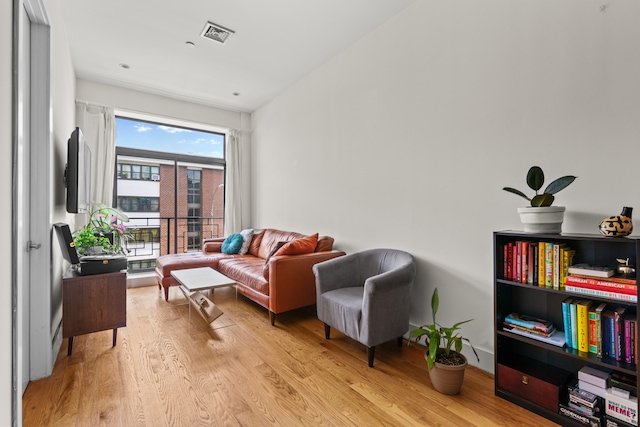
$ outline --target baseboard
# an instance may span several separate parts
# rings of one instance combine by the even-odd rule
[[[147,286],[157,285],[158,283],[154,272],[147,272],[145,273],[131,273],[127,275],[127,288],[131,288]]]

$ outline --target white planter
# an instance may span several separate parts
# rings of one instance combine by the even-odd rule
[[[554,234],[561,233],[564,214],[566,208],[562,206],[549,206],[547,207],[530,207],[518,208],[518,212],[520,216],[521,221],[524,226],[524,232],[529,233],[550,233]]]

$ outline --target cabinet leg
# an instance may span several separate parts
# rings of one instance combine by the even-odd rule
[[[117,334],[117,328],[114,328],[113,331],[113,339],[112,346],[116,346]]]
[[[73,341],[74,337],[72,335],[68,340],[68,355],[69,357],[72,353]]]

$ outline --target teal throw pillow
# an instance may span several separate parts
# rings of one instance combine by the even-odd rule
[[[241,234],[237,233],[229,236],[224,240],[221,249],[222,253],[227,254],[237,254],[240,250],[242,246],[243,242],[243,238]]]

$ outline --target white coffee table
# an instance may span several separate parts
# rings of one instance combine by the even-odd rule
[[[189,302],[189,318],[192,305],[209,324],[217,318],[224,313],[200,291],[213,290],[217,288],[236,285],[235,281],[209,267],[190,268],[189,269],[175,270],[170,273],[180,284],[179,288],[185,296]]]

